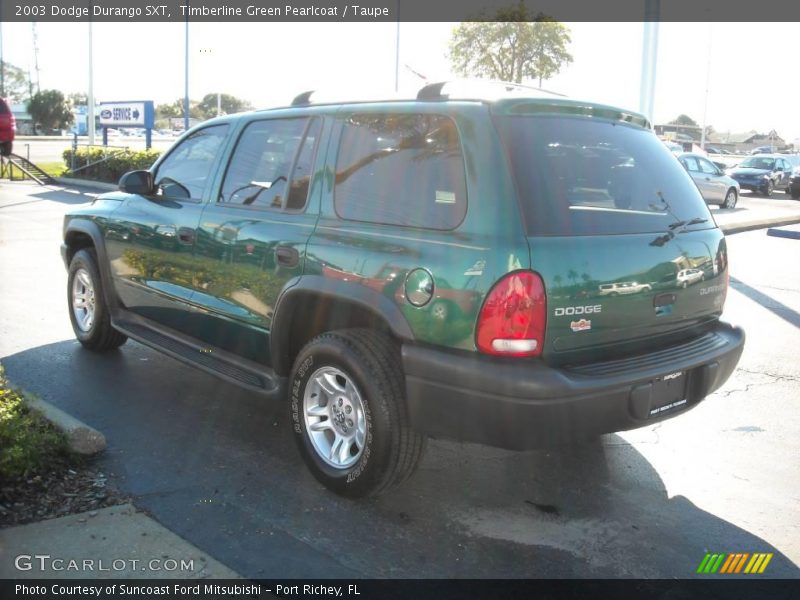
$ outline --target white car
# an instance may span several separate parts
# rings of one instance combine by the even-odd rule
[[[601,284],[599,287],[599,294],[611,296],[633,294],[652,290],[652,286],[648,284],[640,284],[634,281],[632,282],[623,282],[607,284]]]
[[[698,281],[704,280],[704,274],[702,270],[698,269],[690,269],[692,268],[682,270],[677,273],[677,281],[680,286],[684,288]]]

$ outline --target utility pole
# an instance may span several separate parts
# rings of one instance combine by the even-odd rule
[[[34,62],[34,67],[36,75],[36,82],[37,92],[41,92],[40,81],[40,70],[38,60],[38,56],[39,52],[38,47],[38,38],[36,26],[36,22],[32,22],[32,38],[33,42]]]

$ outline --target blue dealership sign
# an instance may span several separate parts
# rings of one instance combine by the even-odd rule
[[[99,121],[101,126],[106,127],[135,127],[148,129],[152,129],[154,125],[154,105],[153,101],[119,101],[117,102],[104,102],[100,103],[100,110]]]

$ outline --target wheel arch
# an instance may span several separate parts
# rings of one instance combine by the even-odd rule
[[[80,250],[90,248],[94,249],[102,282],[103,295],[107,305],[113,310],[117,305],[112,290],[112,279],[103,236],[99,226],[91,220],[78,218],[72,219],[65,224],[63,236],[65,248],[64,257],[68,269],[75,254]]]
[[[376,291],[357,283],[332,280],[319,275],[305,275],[289,281],[281,293],[274,309],[270,339],[270,350],[273,370],[280,375],[288,376],[296,356],[306,343],[321,333],[331,330],[362,327],[384,331],[399,340],[409,340],[415,337],[401,310],[392,300]]]

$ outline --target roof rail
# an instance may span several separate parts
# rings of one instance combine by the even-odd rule
[[[315,90],[308,90],[297,95],[291,102],[291,106],[307,105],[311,103],[311,96],[314,94]]]
[[[540,88],[509,82],[493,80],[469,79],[458,79],[460,80],[443,81],[426,84],[417,92],[417,100],[426,101],[445,100],[451,97],[449,94],[443,94],[443,87],[454,84],[461,85],[485,92],[491,90],[495,95],[504,93],[515,92],[533,92],[537,94],[565,97],[565,94],[558,93]],[[473,97],[476,96],[468,91],[465,97]]]

